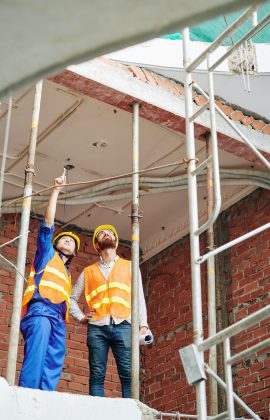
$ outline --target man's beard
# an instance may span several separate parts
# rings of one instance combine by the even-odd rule
[[[111,248],[115,249],[116,245],[116,240],[114,240],[110,237],[105,237],[105,238],[101,240],[97,240],[97,242],[98,246],[101,251],[108,249],[112,249]]]

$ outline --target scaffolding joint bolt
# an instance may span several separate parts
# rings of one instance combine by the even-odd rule
[[[31,167],[27,165],[25,167],[25,172],[28,173],[32,173],[35,177],[36,175],[36,174],[33,167]]]
[[[143,218],[143,211],[138,211],[140,212],[136,211],[132,211],[132,213],[127,216],[132,218],[134,217],[139,218],[137,219]]]

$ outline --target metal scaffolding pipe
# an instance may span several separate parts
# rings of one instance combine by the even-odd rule
[[[226,411],[224,412],[219,414],[213,417],[211,417],[211,420],[226,420],[228,417],[228,411]],[[211,376],[209,377],[212,379],[214,379]]]
[[[204,51],[187,67],[186,71],[191,72],[194,70],[207,58],[208,54],[213,53],[230,34],[234,32],[238,28],[254,13],[257,13],[254,11],[258,8],[256,7],[251,7],[246,11],[219,36],[215,41],[211,43],[209,47]]]
[[[25,264],[27,248],[28,233],[31,207],[31,197],[27,197],[32,194],[32,188],[34,172],[34,167],[36,146],[40,109],[42,89],[42,80],[36,84],[33,110],[28,157],[25,172],[25,182],[23,196],[20,232],[20,237],[18,245],[17,266],[18,269],[22,275],[16,272],[15,285],[13,303],[13,309],[11,321],[11,325],[9,345],[7,369],[7,380],[10,385],[15,385],[16,365],[17,357],[20,322],[21,308],[23,289],[24,280],[23,276],[25,272]]]
[[[214,193],[213,208],[211,213],[206,223],[198,228],[195,234],[199,235],[205,231],[211,226],[213,225],[217,218],[221,208],[221,196],[220,183],[219,164],[219,160],[217,140],[216,120],[215,107],[214,88],[213,73],[209,71],[208,73],[209,93],[210,116],[211,126],[211,143],[212,153],[213,183]],[[209,56],[207,60],[209,68]]]
[[[222,117],[233,129],[239,136],[252,150],[256,155],[264,164],[268,169],[269,171],[270,169],[270,163],[258,150],[248,139],[241,131],[223,112],[216,104],[215,106],[217,111]]]
[[[233,384],[232,373],[232,369],[231,365],[227,363],[227,358],[228,360],[231,356],[230,342],[230,338],[227,337],[224,341],[223,345],[224,353],[225,378],[227,387],[226,386],[227,402],[227,410],[229,414],[229,418],[230,420],[234,420],[235,418],[234,402],[233,393]]]
[[[12,104],[12,97],[9,98],[8,107],[7,118],[5,130],[4,141],[4,145],[3,150],[1,167],[0,182],[0,218],[1,216],[1,210],[3,193],[3,189],[5,172],[5,168],[7,156],[8,143],[9,139],[10,124],[11,120]]]
[[[133,143],[132,141],[133,149],[133,160],[132,191],[132,204],[131,213],[132,233],[131,238],[132,246],[131,244],[132,274],[132,308],[131,317],[132,321],[131,334],[131,397],[138,400],[139,398],[139,355],[140,357],[139,348],[139,173],[138,175],[139,167],[139,103],[135,102],[133,105]]]
[[[212,336],[216,334],[216,297],[215,274],[215,257],[213,256],[207,260],[207,278],[208,300],[208,336]],[[214,202],[213,179],[213,169],[211,163],[207,167],[207,210],[208,218],[210,220],[213,209]],[[210,377],[209,384],[209,406],[211,416],[216,416],[218,413],[218,403],[217,384],[215,380]],[[209,349],[209,365],[212,370],[217,371],[217,354],[216,347],[214,346]],[[210,225],[207,231],[207,247],[209,251],[214,250],[214,232],[213,225]],[[211,134],[207,132],[206,143],[206,158],[208,161],[212,154],[212,150],[210,138]]]
[[[254,36],[269,23],[270,19],[270,14],[267,14],[262,20],[260,23],[255,26],[249,31],[248,31],[246,35],[239,39],[234,45],[230,47],[226,53],[212,65],[209,69],[210,71],[214,71],[222,62],[232,54],[232,52],[242,45],[243,43],[247,41]]]
[[[205,339],[198,347],[199,352],[204,352],[210,349],[210,347],[218,344],[222,342],[227,338],[237,334],[251,327],[261,321],[269,317],[270,317],[270,304],[261,309],[241,320],[233,324],[219,332],[215,336]]]
[[[202,256],[201,256],[197,259],[197,263],[201,264],[212,256],[216,255],[225,250],[232,247],[237,244],[269,228],[270,228],[270,222],[257,228],[225,244],[213,250]]]
[[[192,302],[193,324],[193,340],[194,344],[199,345],[203,340],[202,304],[201,289],[201,280],[200,265],[196,263],[200,253],[199,244],[199,236],[195,234],[198,228],[198,208],[197,185],[196,176],[194,172],[196,168],[196,157],[194,131],[194,124],[190,119],[193,113],[192,90],[192,81],[190,72],[185,72],[185,102],[186,124],[186,150],[188,162],[188,188],[189,210],[190,232],[191,264],[192,286]],[[206,420],[207,416],[206,399],[206,392],[205,381],[203,380],[196,383],[196,392],[197,414],[199,420]],[[183,29],[183,48],[184,68],[186,69],[189,63],[189,53],[190,49],[189,40],[189,28]],[[199,355],[201,364],[203,365],[203,352]]]
[[[246,412],[248,414],[255,420],[262,420],[259,416],[254,413],[241,399],[237,394],[233,392],[233,398],[237,404],[241,406]],[[206,363],[205,366],[205,370],[208,374],[208,375],[213,377],[215,379],[222,389],[226,391],[227,387],[226,383],[213,371],[211,369]]]
[[[244,350],[241,352],[234,355],[227,359],[227,363],[229,364],[233,364],[236,363],[242,359],[244,359],[264,348],[270,347],[270,338],[269,338],[265,340],[261,342],[260,342],[253,346],[249,348]]]
[[[258,24],[258,14],[256,9],[254,12],[253,10],[252,17],[252,23],[253,27],[256,27]]]
[[[223,112],[215,103],[215,108],[216,110],[220,115],[232,128],[239,136],[250,148],[256,155],[264,164],[269,170],[270,168],[270,163],[248,139],[241,131]],[[197,83],[193,83],[194,88],[198,90],[208,101],[209,97],[206,93]]]
[[[192,122],[196,120],[204,111],[208,110],[209,106],[209,102],[207,100],[207,103],[200,108],[191,116],[190,121],[192,121]]]

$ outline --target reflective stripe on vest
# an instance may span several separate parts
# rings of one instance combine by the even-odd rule
[[[47,266],[46,266],[44,270],[46,272],[54,274],[59,277],[63,280],[68,284],[69,284],[69,281],[63,273],[62,273],[57,269],[53,267]]]
[[[66,300],[70,301],[68,292],[61,286],[51,281],[45,280],[41,280],[39,286],[48,287],[54,289],[58,291],[64,295],[63,300],[68,299]]]
[[[24,293],[24,297],[25,296],[29,293],[35,290],[36,286],[34,285],[30,285],[32,286],[28,286],[25,290]]]
[[[129,286],[123,283],[119,282],[109,282],[111,283],[107,283],[98,287],[89,294],[86,297],[87,302],[90,302],[93,298],[94,297],[101,292],[102,292],[108,289],[114,288],[118,288],[122,290],[124,290],[128,293],[131,293],[131,290]]]
[[[104,276],[97,262],[84,269],[85,287],[85,295],[86,301],[90,309],[95,309],[95,314],[92,320],[98,320],[108,315],[110,315],[124,320],[130,316],[131,302],[131,277],[130,262],[121,258],[118,258],[111,270],[107,280]]]
[[[44,269],[37,274],[32,266],[29,277],[29,284],[25,290],[23,298],[22,307],[22,316],[26,315],[28,304],[34,294],[36,288],[35,279],[35,275],[42,273],[42,275],[39,284],[38,291],[41,297],[50,300],[52,303],[57,304],[64,302],[66,302],[66,321],[68,321],[68,314],[70,303],[71,279],[66,272],[64,264],[62,260],[56,251],[52,258],[46,265]]]
[[[101,301],[97,303],[92,305],[93,310],[94,309],[98,309],[101,305],[105,304],[118,303],[119,303],[123,305],[127,308],[130,308],[130,306],[129,302],[122,298],[118,297],[112,297],[108,298],[105,298]]]

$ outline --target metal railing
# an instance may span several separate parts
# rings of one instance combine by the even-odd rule
[[[183,56],[185,75],[186,144],[186,150],[188,162],[188,184],[191,256],[193,329],[193,343],[197,349],[196,360],[200,366],[204,366],[205,372],[225,390],[227,395],[227,411],[213,416],[207,417],[205,382],[203,375],[200,380],[194,381],[196,388],[197,416],[191,417],[199,420],[227,418],[231,420],[235,419],[234,403],[239,404],[251,418],[257,420],[261,419],[233,392],[232,364],[236,363],[241,359],[270,345],[270,338],[247,349],[237,354],[231,355],[230,338],[270,316],[270,305],[227,328],[203,340],[202,321],[201,278],[200,268],[202,263],[211,258],[213,263],[214,256],[227,249],[269,228],[270,222],[209,252],[204,255],[199,256],[199,235],[213,226],[220,212],[221,206],[221,199],[216,119],[216,111],[224,119],[240,138],[255,154],[266,167],[270,170],[270,163],[254,145],[247,138],[235,124],[218,107],[215,102],[213,72],[233,51],[256,34],[270,22],[270,13],[259,22],[257,21],[256,8],[252,7],[246,11],[232,24],[203,52],[191,63],[188,55],[190,51],[189,28],[184,28],[183,33]],[[197,175],[211,165],[213,175],[213,203],[212,212],[205,223],[199,227],[197,188]],[[194,123],[199,116],[209,108],[210,114],[211,138],[211,156],[207,156],[206,160],[196,166]],[[228,50],[225,54],[212,65],[210,61],[211,54],[228,36],[234,32],[251,16],[253,27],[232,46]],[[222,381],[211,367],[204,363],[204,352],[216,346],[219,343],[223,343],[225,372],[226,382]],[[207,60],[208,86],[208,94],[193,80],[192,73],[204,60]],[[193,109],[193,88],[207,99],[207,103],[195,111]],[[187,370],[193,365],[187,363]],[[191,351],[194,358],[194,347]],[[182,356],[183,365],[186,360]],[[208,282],[211,277],[208,272]]]

